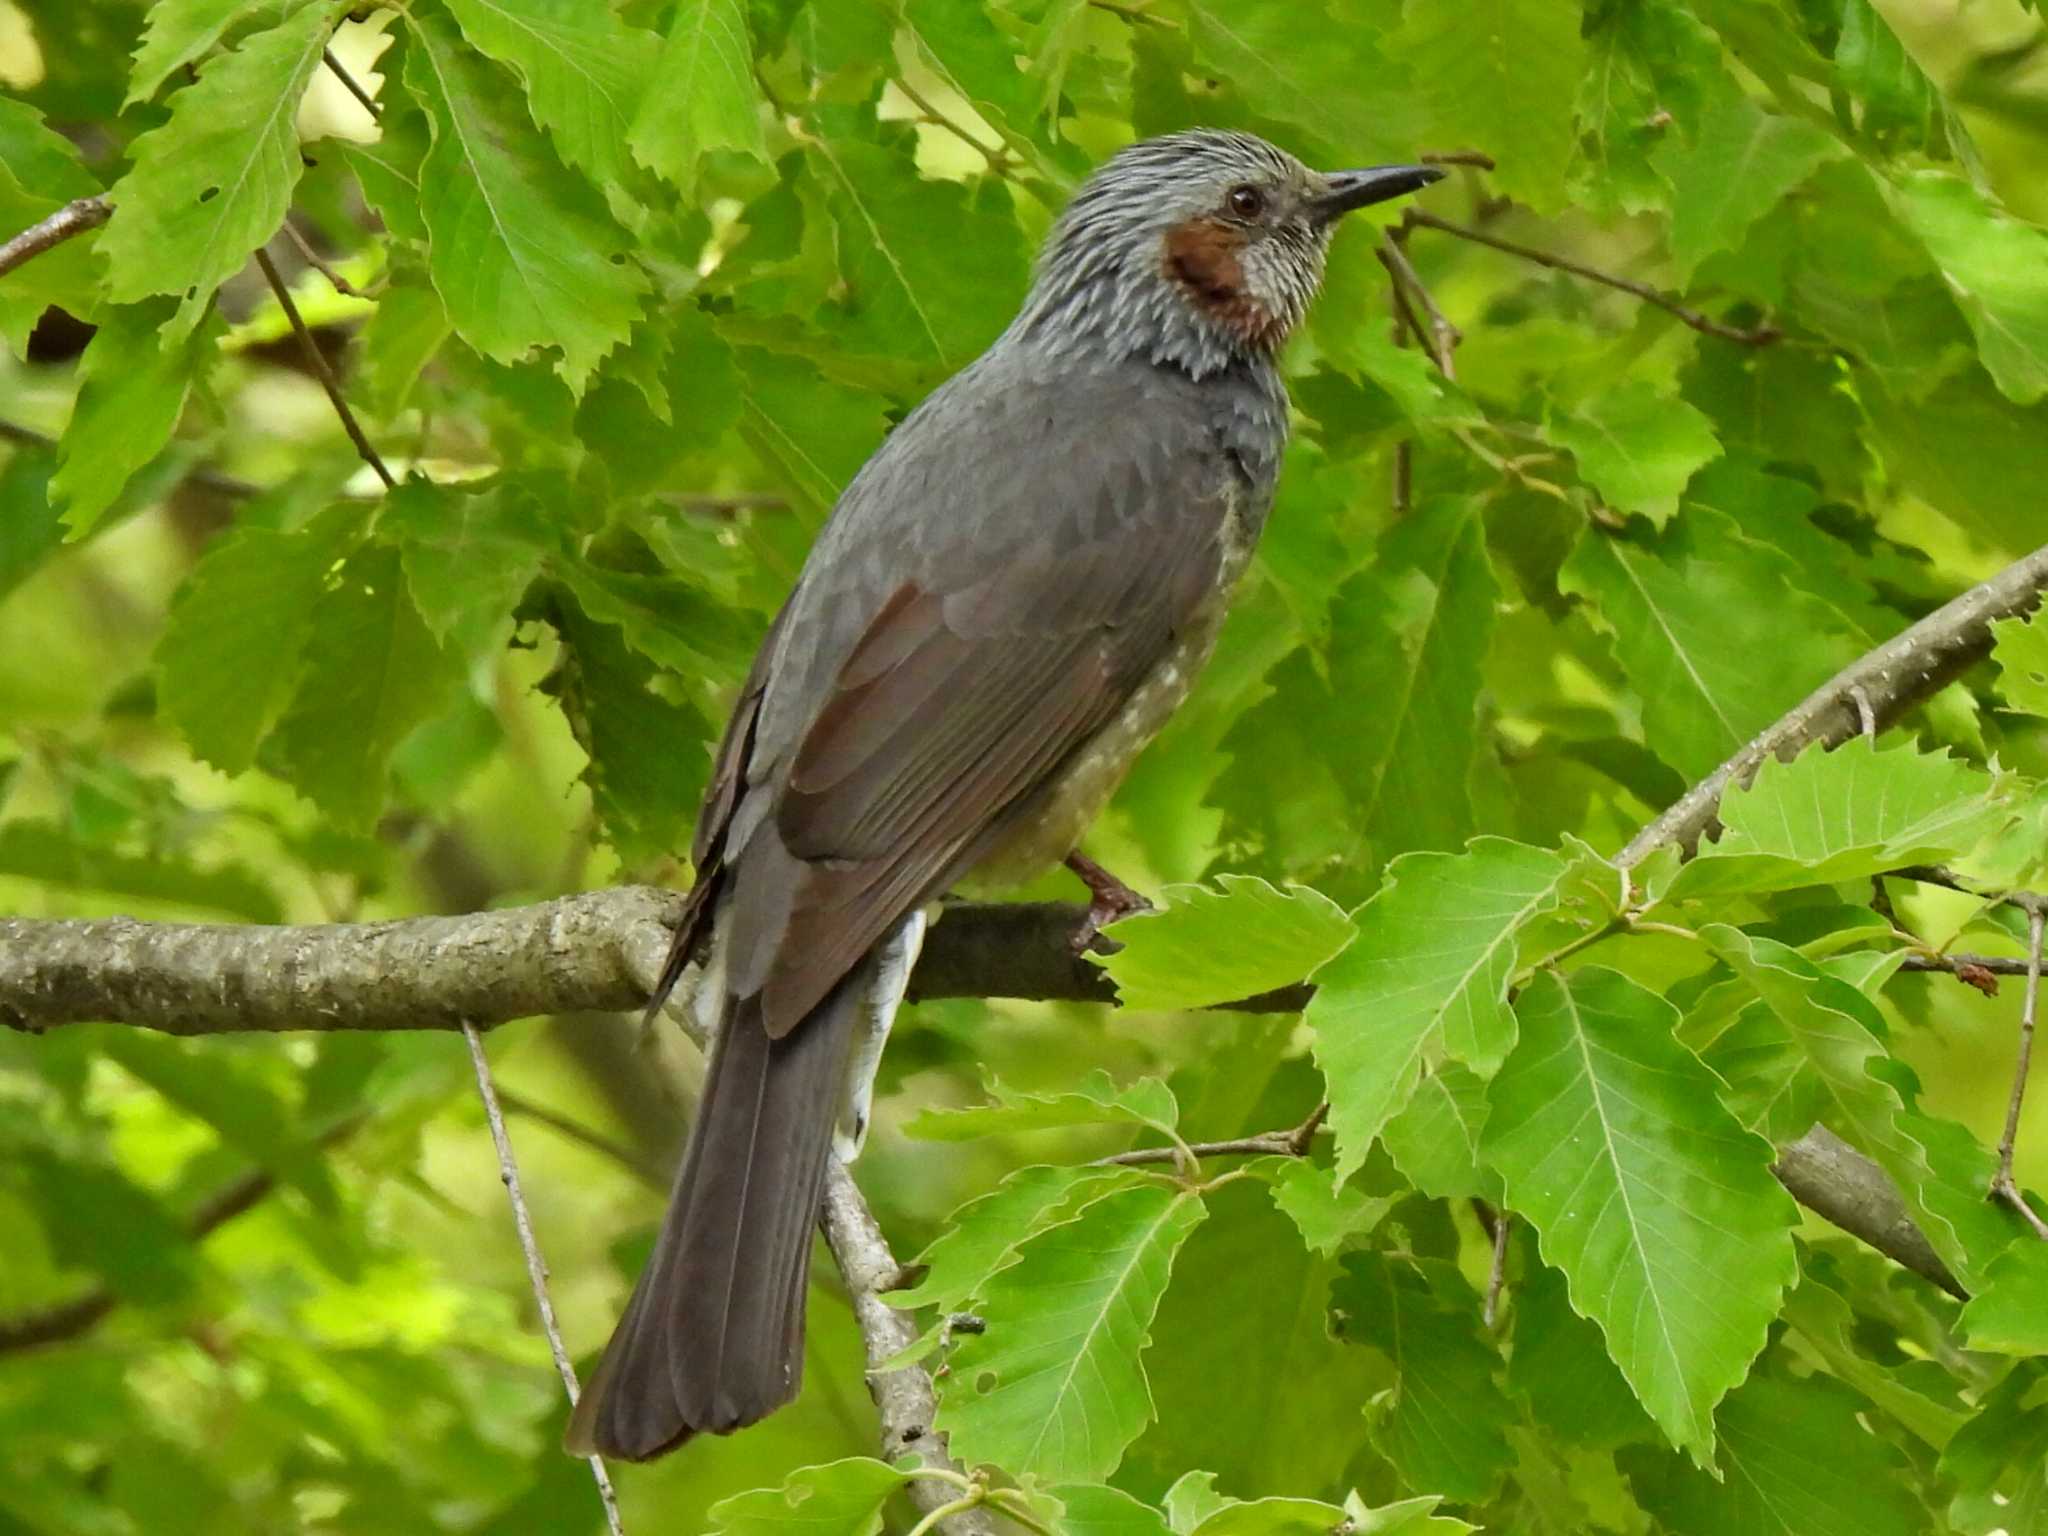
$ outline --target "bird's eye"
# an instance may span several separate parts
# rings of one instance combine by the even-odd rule
[[[1256,219],[1266,210],[1266,196],[1256,185],[1244,184],[1233,188],[1229,193],[1227,199],[1228,206],[1232,213],[1242,219]]]

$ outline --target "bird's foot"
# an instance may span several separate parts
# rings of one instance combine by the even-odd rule
[[[1090,894],[1090,904],[1084,918],[1071,937],[1071,947],[1076,954],[1084,953],[1092,947],[1104,927],[1131,915],[1154,910],[1153,903],[1093,860],[1076,851],[1065,857],[1065,866],[1083,881]]]

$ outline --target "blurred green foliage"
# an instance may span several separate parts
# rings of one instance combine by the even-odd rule
[[[903,1254],[937,1238],[910,1305],[981,1313],[986,1333],[926,1336],[956,1452],[1024,1483],[1027,1516],[1064,1532],[1575,1531],[1703,1533],[2048,1530],[2047,1251],[1984,1199],[2018,1005],[1898,967],[1913,947],[2021,952],[2011,909],[1871,874],[1943,858],[1997,886],[2037,878],[2048,828],[2048,619],[2001,625],[1996,656],[1883,739],[1775,769],[1738,800],[1710,857],[1639,871],[1631,934],[1606,854],[1837,667],[2048,537],[2048,41],[2031,7],[1865,0],[446,0],[0,0],[0,235],[105,189],[113,218],[0,280],[0,910],[233,922],[322,921],[476,909],[631,879],[674,880],[729,697],[834,495],[896,420],[1007,323],[1048,220],[1092,165],[1129,139],[1200,123],[1255,129],[1325,167],[1471,150],[1401,246],[1461,340],[1450,378],[1396,326],[1371,224],[1339,235],[1323,300],[1287,358],[1298,427],[1270,531],[1210,672],[1090,839],[1097,856],[1170,900],[1110,968],[1146,1011],[952,1001],[906,1012],[861,1180]],[[54,1535],[596,1531],[588,1470],[554,1451],[563,1416],[459,1042],[443,1037],[174,1040],[98,1027],[0,1039],[0,1530]],[[694,1066],[638,1058],[613,1019],[514,1025],[494,1043],[572,1351],[598,1347],[647,1246]],[[900,1474],[878,1463],[852,1319],[821,1269],[803,1399],[763,1426],[619,1477],[629,1531],[907,1528]],[[1791,1207],[1767,1174],[1772,1149],[1818,1118],[1880,1160],[1973,1300],[1966,1309]],[[1335,1143],[1210,1186],[1083,1163],[1119,1148],[1294,1127],[1327,1092]],[[399,487],[388,494],[352,450],[248,253],[267,242]],[[1244,996],[1322,966],[1308,1019],[1162,1011]],[[1481,1316],[1493,1246],[1472,1202],[1515,1210],[1500,1320]],[[2048,1174],[2034,1112],[2019,1172]]]

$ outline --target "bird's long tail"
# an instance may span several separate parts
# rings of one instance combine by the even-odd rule
[[[651,1259],[569,1425],[564,1444],[571,1452],[640,1460],[660,1455],[698,1432],[727,1433],[755,1422],[796,1396],[801,1381],[805,1306],[812,1235],[868,967],[859,967],[804,1021],[780,1039],[770,1040],[751,1001],[728,1004],[692,1133]]]

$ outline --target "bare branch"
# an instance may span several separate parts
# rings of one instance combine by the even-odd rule
[[[1628,868],[1665,843],[1675,843],[1690,851],[1715,822],[1721,797],[1730,784],[1745,784],[1767,757],[1789,758],[1816,741],[1832,747],[1859,733],[1863,723],[1855,695],[1859,689],[1880,729],[1938,691],[1990,650],[1992,621],[2030,613],[2048,586],[2048,546],[2044,546],[1963,594],[1856,661],[1765,730],[1636,835],[1616,859]]]
[[[1761,346],[1780,340],[1782,333],[1769,325],[1748,329],[1729,326],[1681,302],[1650,285],[1549,252],[1446,220],[1411,206],[1404,215],[1404,227],[1432,229],[1624,292],[1666,311],[1696,331],[1746,345]]]
[[[334,54],[331,48],[323,49],[322,62],[373,119],[381,116],[381,107]]]
[[[112,205],[103,194],[77,199],[0,245],[0,276],[4,276],[34,257],[76,236],[87,232],[107,222],[112,212]]]
[[[1462,332],[1441,311],[1409,260],[1399,231],[1393,231],[1377,247],[1376,254],[1388,273],[1394,289],[1397,305],[1408,328],[1425,347],[1440,373],[1447,379],[1455,379],[1454,350],[1462,339]],[[1418,323],[1405,297],[1411,292],[1427,318],[1427,328]]]
[[[387,489],[396,489],[397,482],[363,432],[344,396],[337,378],[300,314],[286,286],[266,250],[259,247],[253,255],[298,339],[309,366],[333,405],[347,434],[362,458],[376,473]]]
[[[282,229],[304,262],[323,277],[335,291],[342,296],[363,299],[370,297],[343,276],[316,251],[308,239],[288,217]]]
[[[1902,1196],[1879,1165],[1818,1124],[1799,1139],[1779,1149],[1773,1173],[1801,1205],[1962,1301],[1969,1295],[1911,1219]]]

